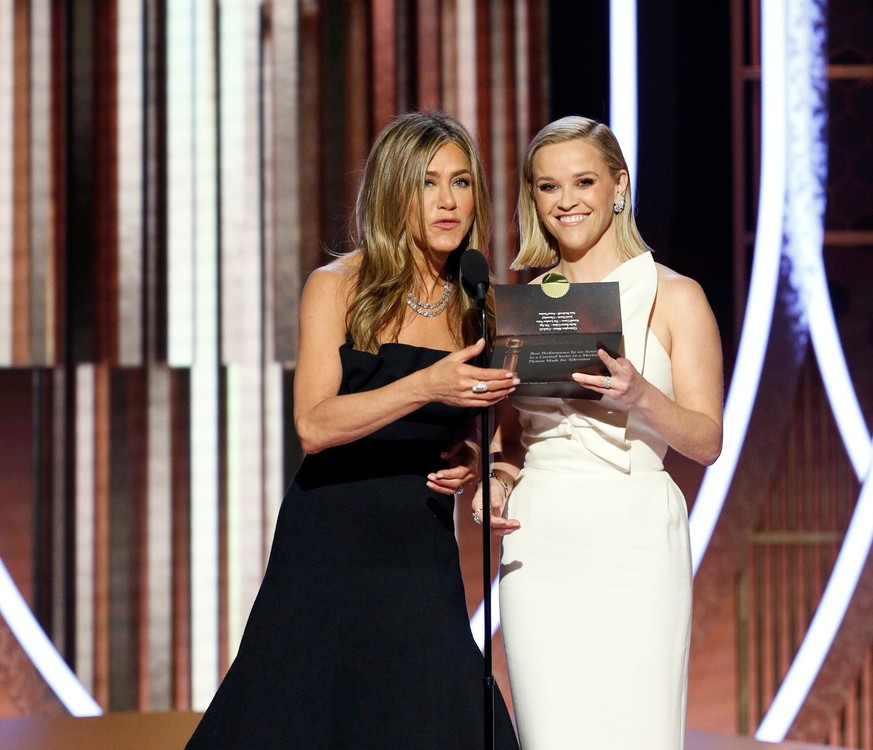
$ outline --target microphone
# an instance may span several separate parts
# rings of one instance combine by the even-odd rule
[[[480,251],[470,248],[462,253],[460,261],[460,275],[462,287],[467,295],[476,301],[479,306],[484,305],[490,283],[488,263],[485,257]]]

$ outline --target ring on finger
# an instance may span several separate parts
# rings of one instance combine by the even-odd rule
[[[471,387],[472,392],[479,394],[480,393],[486,393],[489,389],[488,384],[480,380]]]
[[[612,376],[611,375],[607,375],[604,381],[603,388],[607,390],[611,389],[611,380]]]
[[[472,512],[472,516],[474,521],[477,525],[481,525],[482,521],[479,515],[480,510],[475,510]]]

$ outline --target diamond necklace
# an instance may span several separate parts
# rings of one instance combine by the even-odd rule
[[[435,317],[439,315],[447,308],[452,290],[452,284],[449,278],[447,278],[443,287],[443,292],[441,296],[437,301],[432,303],[421,300],[411,293],[407,293],[406,304],[417,313],[425,317]]]

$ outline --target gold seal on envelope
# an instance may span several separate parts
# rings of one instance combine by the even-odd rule
[[[553,272],[546,273],[541,282],[542,291],[549,297],[557,299],[565,296],[568,292],[570,288],[569,282],[565,276],[559,273]]]

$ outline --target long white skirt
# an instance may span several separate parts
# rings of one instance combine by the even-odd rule
[[[687,512],[682,493],[665,471],[652,471],[637,475],[574,475],[526,468],[511,496],[509,514],[521,521],[521,529],[503,540],[501,559],[500,609],[513,703],[523,750],[682,750],[684,743],[692,587]]]

